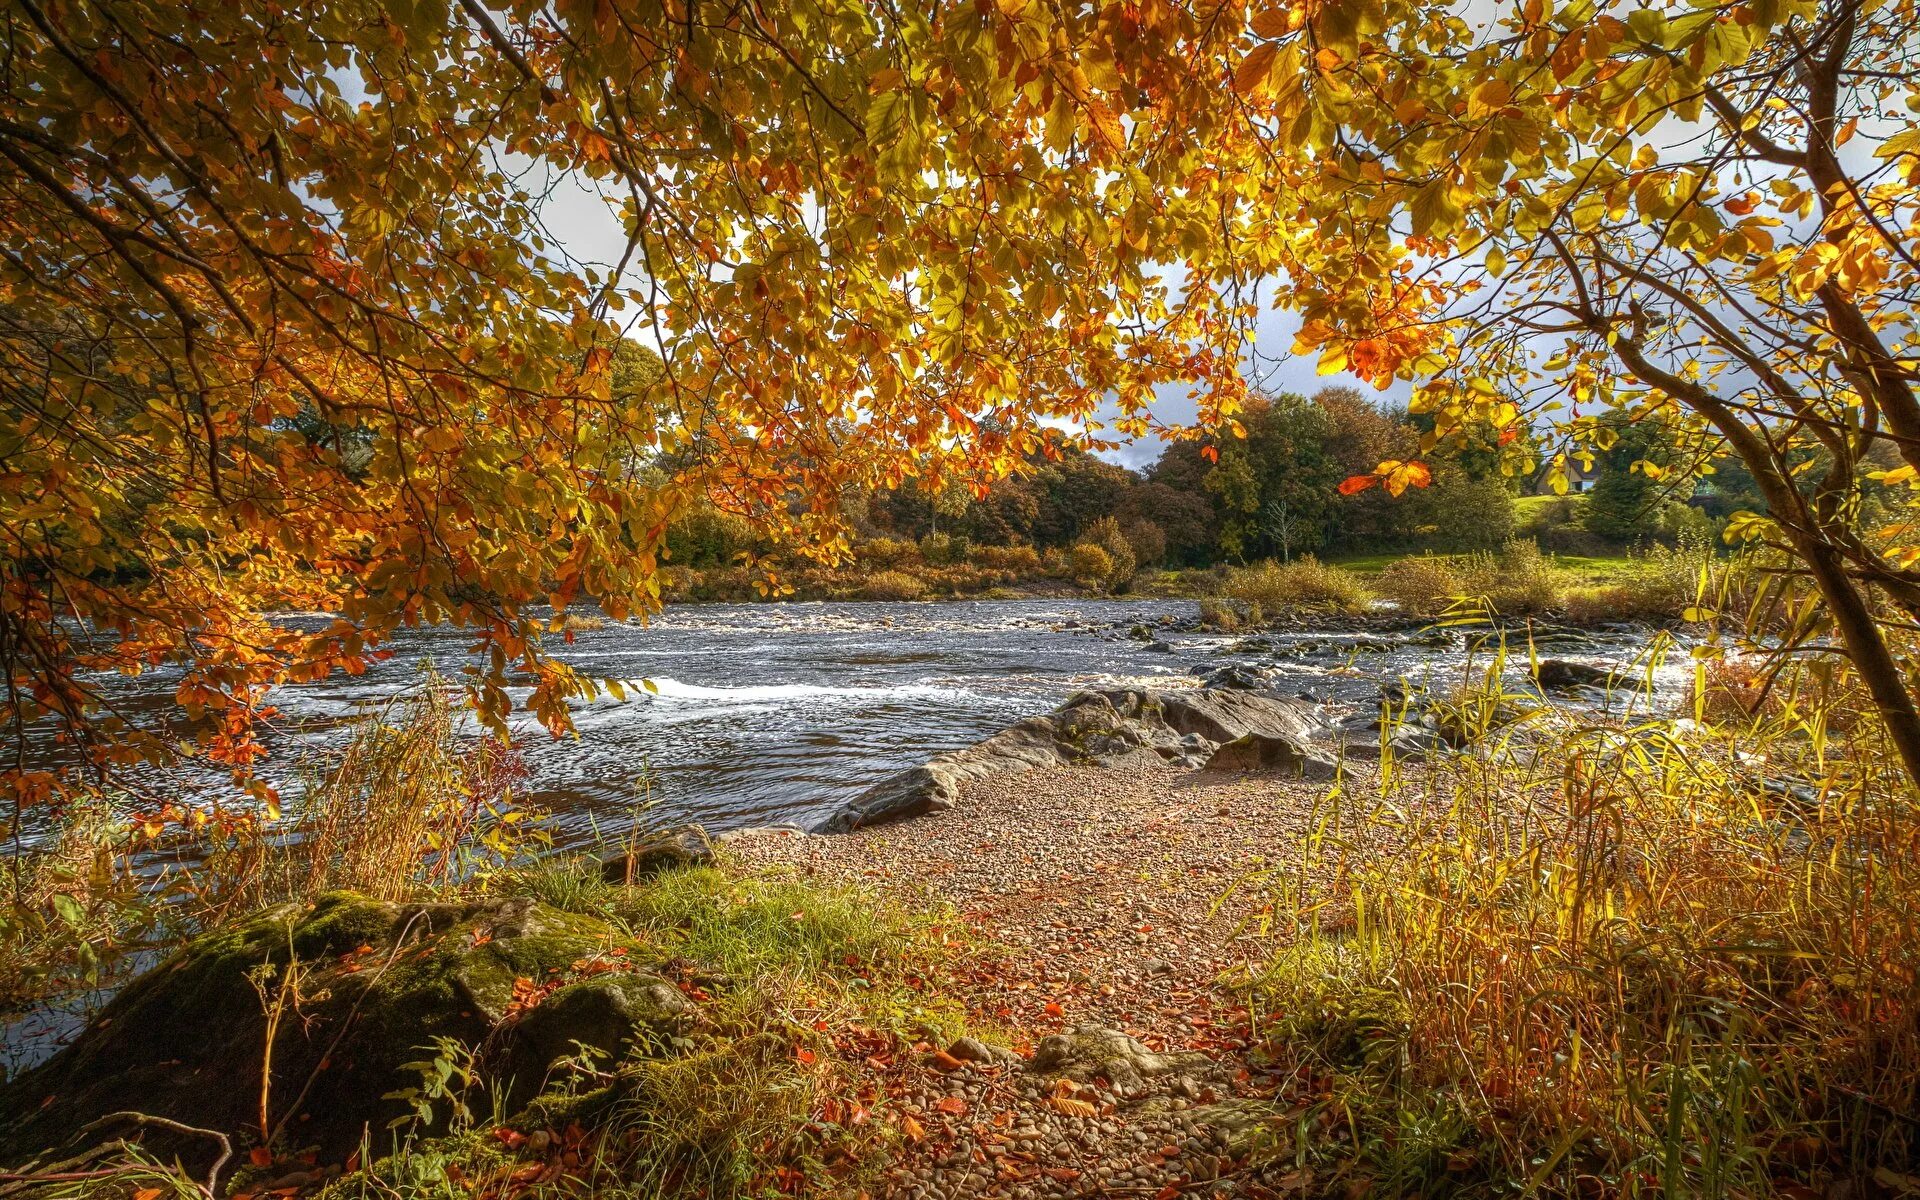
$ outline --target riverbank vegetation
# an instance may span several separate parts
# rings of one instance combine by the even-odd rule
[[[1703,670],[1696,709],[1717,719],[1705,724],[1589,722],[1501,691],[1491,677],[1451,702],[1481,733],[1463,753],[1392,770],[1380,784],[1330,794],[1307,854],[1275,875],[1276,913],[1293,922],[1290,945],[1252,979],[1270,1051],[1302,1074],[1355,1134],[1352,1149],[1322,1159],[1338,1176],[1367,1178],[1387,1194],[1495,1194],[1518,1183],[1551,1195],[1799,1195],[1840,1187],[1854,1194],[1899,1194],[1920,1144],[1911,1116],[1920,1100],[1920,957],[1912,950],[1920,908],[1909,784],[1871,733],[1858,727],[1859,695],[1820,666],[1779,677],[1766,705]],[[1398,832],[1399,852],[1352,857],[1342,847],[1347,830],[1384,824]],[[1306,882],[1337,878],[1337,897],[1306,904]]]
[[[1759,503],[1739,468],[1727,462],[1681,497],[1642,472],[1639,465],[1678,453],[1655,424],[1635,428],[1631,447],[1596,457],[1584,492],[1537,494],[1538,446],[1501,448],[1490,437],[1430,453],[1431,483],[1396,499],[1374,489],[1342,493],[1338,485],[1387,457],[1417,455],[1423,424],[1404,410],[1382,409],[1348,388],[1327,388],[1308,398],[1286,394],[1253,399],[1241,420],[1246,435],[1175,444],[1139,472],[1060,443],[1030,455],[1015,473],[976,492],[957,484],[935,491],[916,481],[841,498],[850,523],[850,562],[834,566],[797,560],[766,535],[709,507],[693,512],[669,528],[662,594],[676,601],[742,601],[762,598],[900,600],[1058,593],[1217,596],[1231,569],[1300,558],[1373,566],[1413,555],[1456,555],[1495,551],[1520,540],[1604,570],[1658,546],[1719,546],[1730,515]]]

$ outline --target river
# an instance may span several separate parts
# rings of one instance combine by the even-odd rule
[[[1188,687],[1204,672],[1235,663],[1271,667],[1285,691],[1328,703],[1336,712],[1373,706],[1387,679],[1458,680],[1468,657],[1463,636],[1443,648],[1355,633],[1275,633],[1252,639],[1196,630],[1197,606],[1188,600],[1072,600],[778,604],[679,606],[645,625],[616,623],[581,631],[555,654],[587,675],[623,681],[628,699],[605,697],[575,705],[575,733],[556,739],[527,719],[515,723],[515,736],[530,773],[521,799],[550,813],[555,839],[564,844],[594,840],[596,829],[625,829],[643,792],[651,795],[654,821],[700,821],[713,831],[774,823],[810,827],[875,780],[940,751],[969,744],[1026,715],[1046,711],[1077,690],[1135,684]],[[289,778],[293,764],[338,742],[349,722],[419,680],[423,661],[456,674],[469,638],[455,629],[407,630],[387,645],[394,654],[362,675],[276,690],[267,775]],[[1542,652],[1615,665],[1635,662],[1650,645],[1647,631],[1624,626]],[[172,684],[164,671],[116,685],[141,707],[163,704]],[[1671,705],[1685,672],[1671,661],[1656,673],[1661,686],[1650,703]],[[1158,644],[1127,636],[1133,625],[1148,626]]]

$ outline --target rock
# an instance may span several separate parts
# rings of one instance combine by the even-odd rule
[[[1250,733],[1233,741],[1220,745],[1206,761],[1204,769],[1210,771],[1238,771],[1277,770],[1316,780],[1331,780],[1338,771],[1337,761],[1332,755],[1312,750],[1296,739],[1259,733]]]
[[[1137,1040],[1117,1031],[1090,1024],[1076,1027],[1071,1032],[1049,1036],[1038,1043],[1028,1069],[1037,1074],[1064,1077],[1083,1084],[1102,1076],[1121,1089],[1137,1088],[1147,1080],[1175,1072],[1203,1068],[1209,1061],[1203,1053],[1191,1052],[1160,1054],[1149,1050]]]
[[[325,1161],[338,1161],[409,1108],[384,1094],[420,1083],[408,1064],[430,1057],[437,1037],[483,1049],[487,1078],[515,1076],[517,1103],[577,1039],[610,1051],[685,1021],[688,1003],[669,982],[636,969],[643,947],[609,924],[524,899],[405,905],[332,892],[311,905],[288,903],[198,938],[122,989],[67,1049],[0,1088],[0,1164],[60,1151],[85,1126],[108,1114],[130,1110],[236,1135],[236,1146],[256,1136],[266,1013],[291,958],[299,962],[297,1016],[288,1011],[273,1042],[271,1113]],[[214,1155],[210,1138],[184,1138],[150,1126],[143,1135],[149,1152],[205,1163]],[[104,1127],[92,1136],[101,1140],[131,1131]]]
[[[1150,642],[1144,647],[1147,651],[1165,653],[1172,653],[1175,647],[1170,643],[1163,640],[1155,640]]]
[[[1256,736],[1261,744],[1235,752],[1286,769],[1317,773],[1330,768],[1338,742],[1337,731],[1323,721],[1314,705],[1268,693],[1221,688],[1156,690],[1130,688],[1076,694],[1051,714],[1029,718],[969,748],[945,754],[879,782],[815,828],[818,833],[838,833],[951,809],[966,782],[1058,765],[1091,765],[1115,768],[1171,765],[1191,769],[1209,765],[1221,745]]]
[[[648,834],[620,853],[604,861],[601,866],[602,877],[609,883],[627,885],[642,883],[653,876],[670,869],[711,865],[714,861],[713,845],[704,828],[696,824],[689,824]]]
[[[1238,664],[1218,668],[1200,677],[1202,688],[1256,691],[1270,690],[1280,683],[1279,672],[1271,668]]]
[[[1194,1124],[1207,1131],[1213,1141],[1227,1150],[1231,1157],[1242,1158],[1258,1152],[1273,1154],[1281,1148],[1290,1146],[1283,1110],[1271,1102],[1254,1099],[1228,1099],[1194,1108],[1191,1113]]]
[[[1563,690],[1580,687],[1606,687],[1616,678],[1613,672],[1605,668],[1563,659],[1543,659],[1534,668],[1534,677],[1541,687],[1552,690]]]
[[[1145,642],[1152,642],[1156,640],[1153,634],[1145,624],[1135,624],[1128,630],[1128,636],[1133,640]]]
[[[637,1038],[670,1036],[684,1031],[694,1023],[696,1008],[680,989],[654,976],[622,972],[603,974],[559,988],[512,1022],[505,1077],[513,1082],[506,1109],[515,1111],[539,1093],[550,1066],[579,1052],[581,1046],[590,1047],[617,1061]]]

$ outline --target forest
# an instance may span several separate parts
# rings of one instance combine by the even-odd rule
[[[93,0],[0,0],[0,1200],[761,1200],[1261,1200],[1379,1196],[1895,1200],[1920,1191],[1920,0]]]

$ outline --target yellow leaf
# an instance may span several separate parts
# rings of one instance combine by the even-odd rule
[[[1251,30],[1255,35],[1265,38],[1279,38],[1291,31],[1292,17],[1289,9],[1282,6],[1263,10],[1251,19]]]
[[[1235,73],[1233,84],[1234,91],[1241,94],[1252,94],[1266,85],[1277,53],[1277,47],[1274,43],[1268,42],[1255,47],[1240,64]]]

